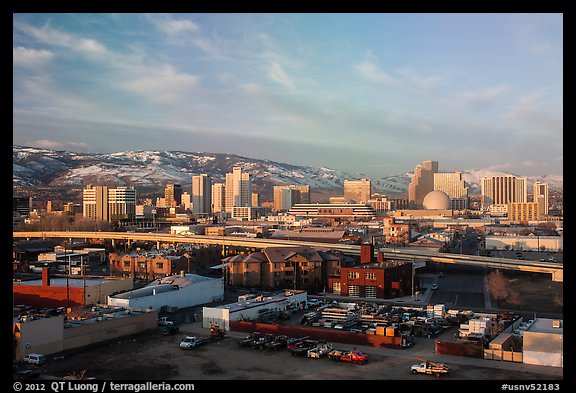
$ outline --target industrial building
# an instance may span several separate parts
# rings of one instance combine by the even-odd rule
[[[144,287],[130,291],[114,295],[108,297],[108,305],[124,307],[130,309],[149,309],[159,311],[164,306],[169,306],[181,308],[193,307],[198,305],[221,301],[224,297],[224,286],[222,278],[211,278],[194,274],[185,274],[183,271],[181,274],[160,278]]]
[[[136,312],[118,308],[93,307],[78,313],[71,313],[66,316],[60,315],[48,317],[39,317],[27,315],[16,315],[13,319],[13,360],[20,361],[27,353],[39,353],[45,355],[50,355],[63,351],[113,339],[119,337],[135,334],[145,330],[157,328],[158,313],[153,311]]]
[[[266,315],[288,310],[289,309],[303,309],[307,307],[307,292],[295,290],[287,290],[282,293],[270,296],[256,295],[240,298],[238,302],[216,307],[203,307],[203,327],[208,328],[213,324],[223,327],[227,330],[230,330],[230,321],[257,321]]]
[[[538,318],[523,332],[523,362],[529,364],[558,367],[563,367],[563,320],[558,320],[543,318]]]
[[[85,277],[87,278],[52,277],[48,268],[42,269],[42,278],[38,279],[22,281],[13,281],[13,295],[15,304],[24,304],[36,307],[74,307],[92,304],[106,304],[108,295],[122,291],[131,290],[133,287],[133,280],[129,278],[106,279]]]

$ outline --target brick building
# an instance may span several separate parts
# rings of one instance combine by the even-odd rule
[[[347,266],[355,262],[353,258],[340,253],[321,251],[308,247],[268,247],[261,252],[257,252],[229,257],[222,260],[226,264],[227,276],[227,284],[239,287],[255,287],[271,289],[286,288],[307,290],[311,292],[317,292],[325,288],[328,276],[337,273],[342,265]]]
[[[379,262],[375,263],[364,264],[353,267],[344,267],[340,269],[340,275],[335,274],[329,277],[329,289],[332,293],[344,296],[368,298],[390,298],[410,295],[412,288],[412,264],[409,262]]]

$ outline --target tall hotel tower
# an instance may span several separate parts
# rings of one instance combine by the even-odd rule
[[[239,167],[234,167],[232,173],[226,174],[226,196],[225,205],[226,211],[232,213],[234,207],[250,207],[252,203],[252,183],[250,174],[245,172]]]
[[[408,191],[408,200],[411,208],[421,208],[424,197],[430,192],[434,190],[434,174],[438,172],[438,162],[429,160],[416,166]]]
[[[481,188],[482,208],[486,209],[491,205],[507,205],[508,203],[519,202],[527,202],[527,182],[525,177],[516,177],[512,175],[502,176],[482,177],[481,182]]]
[[[192,181],[192,212],[195,214],[208,214],[212,213],[212,182],[210,176],[204,174],[200,174],[202,175],[193,176]]]
[[[110,189],[106,186],[98,186],[88,185],[83,191],[83,216],[87,218],[108,221],[119,219],[129,219],[135,217],[136,205],[136,190],[131,187],[121,187]]]

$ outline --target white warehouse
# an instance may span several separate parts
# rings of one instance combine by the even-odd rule
[[[223,279],[211,278],[194,274],[188,274],[182,273],[178,275],[169,276],[156,280],[145,287],[114,295],[108,297],[108,305],[113,306],[119,306],[134,309],[150,309],[158,311],[164,306],[169,306],[181,308],[191,307],[214,302],[222,301],[224,297],[224,288]]]
[[[288,309],[303,309],[307,307],[307,292],[299,290],[285,290],[284,293],[278,294],[271,296],[256,296],[253,298],[242,300],[239,298],[238,302],[215,307],[203,307],[203,328],[208,328],[213,324],[223,327],[227,330],[230,330],[229,322],[236,320],[256,320],[260,312],[273,310],[284,311]]]

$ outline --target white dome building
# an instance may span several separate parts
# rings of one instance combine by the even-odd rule
[[[424,209],[431,210],[451,210],[451,200],[449,196],[445,193],[439,190],[435,190],[430,192],[424,197],[423,204]]]

